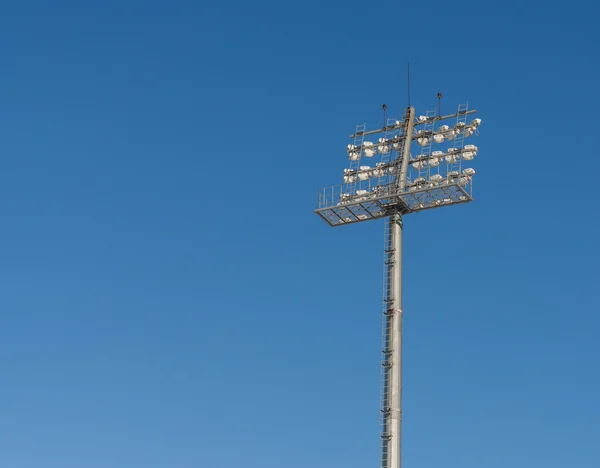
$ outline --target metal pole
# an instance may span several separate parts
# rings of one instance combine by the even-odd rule
[[[386,450],[387,454],[387,468],[401,468],[402,434],[402,323],[403,316],[402,301],[402,241],[403,225],[401,213],[395,213],[390,218],[392,257],[390,276],[389,299],[391,299],[391,309],[392,313],[389,328],[388,352],[391,365],[388,374],[389,382],[384,383],[389,390],[387,394],[388,400],[387,404],[388,412],[386,426],[389,431]],[[406,130],[406,138],[404,146],[399,184],[400,193],[405,191],[406,183],[414,125],[415,109],[410,106],[407,114],[408,124]]]
[[[393,265],[392,269],[390,294],[392,299],[393,314],[391,319],[390,342],[391,360],[389,401],[388,406],[390,419],[389,424],[390,436],[388,450],[389,468],[401,468],[401,446],[402,412],[402,321],[403,317],[402,302],[402,235],[403,227],[401,214],[391,216],[392,227]]]

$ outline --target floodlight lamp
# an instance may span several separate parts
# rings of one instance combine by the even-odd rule
[[[340,196],[340,200],[338,203],[338,205],[342,205],[348,203],[351,198],[351,194],[347,193],[341,193]]]
[[[427,165],[427,161],[425,160],[420,160],[412,163],[412,165],[413,169],[418,170],[422,169]]]
[[[393,148],[395,151],[400,152],[402,149],[402,140],[398,137],[393,139]]]
[[[366,200],[367,197],[365,195],[369,192],[366,190],[357,190],[356,193],[357,197],[354,199],[357,201],[362,201]]]
[[[385,175],[386,169],[384,163],[378,163],[377,162],[376,167],[372,172],[373,177],[378,178],[382,177]]]
[[[445,135],[446,140],[450,141],[454,140],[459,132],[458,130],[453,129],[446,132]]]
[[[482,121],[480,118],[476,118],[471,121],[470,125],[476,128],[480,126],[482,122]]]
[[[371,166],[361,166],[359,167],[359,171],[357,174],[359,180],[362,181],[368,180],[371,174],[370,167]]]
[[[419,177],[413,181],[413,183],[408,186],[408,191],[413,191],[417,190],[423,186],[425,185],[426,181],[423,177]]]
[[[465,138],[467,138],[473,135],[474,131],[475,131],[474,128],[469,126],[465,128],[463,134]]]
[[[445,138],[446,137],[442,134],[435,134],[433,137],[434,142],[439,144],[440,143],[444,142]]]
[[[363,148],[365,157],[372,157],[377,153],[377,149],[373,144],[372,142],[366,141],[363,144]]]
[[[378,143],[379,141],[378,149],[381,154],[386,154],[390,151],[390,147],[389,140],[388,140],[384,138],[379,138]]]
[[[464,151],[466,152],[462,152],[462,156],[463,160],[470,161],[475,157],[476,153],[472,151]]]
[[[440,163],[443,158],[443,152],[441,151],[435,151],[431,153],[431,157],[428,161],[429,166],[431,167],[435,167],[439,166]]]
[[[450,152],[450,150],[448,150],[448,152],[445,157],[445,159],[446,163],[451,164],[456,163],[458,159],[458,154],[455,152]]]
[[[356,179],[355,171],[351,169],[344,169],[344,175],[343,177],[344,183],[351,183],[355,181]]]
[[[467,176],[472,177],[476,173],[474,169],[470,168],[467,168],[463,170],[463,174]]]
[[[355,161],[359,159],[360,157],[360,151],[357,151],[357,146],[355,145],[351,144],[347,145],[347,150],[349,158],[351,161]]]
[[[443,179],[442,175],[438,174],[435,174],[430,177],[430,181],[435,184],[439,184]]]
[[[426,137],[419,137],[417,140],[418,145],[423,147],[424,146],[428,145],[430,140]]]

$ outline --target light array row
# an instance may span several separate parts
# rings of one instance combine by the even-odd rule
[[[375,156],[378,152],[383,155],[389,153],[392,148],[397,152],[401,151],[402,147],[403,136],[398,136],[391,139],[379,138],[377,145],[369,141],[363,142],[362,146],[353,145],[351,144],[347,145],[348,158],[353,161],[360,159],[361,149],[363,152],[365,157],[371,158]]]
[[[451,141],[455,139],[462,132],[463,136],[467,138],[473,135],[481,123],[481,119],[477,118],[472,120],[468,126],[465,122],[459,122],[452,128],[447,125],[443,125],[433,132],[425,130],[418,130],[416,133],[417,144],[421,146],[428,146],[432,137],[434,143],[442,143],[446,140]]]
[[[477,153],[478,149],[476,145],[465,145],[464,149],[449,148],[446,153],[439,151],[432,152],[430,156],[420,158],[411,164],[414,170],[418,170],[422,169],[429,165],[429,167],[438,167],[442,161],[446,160],[446,163],[451,164],[455,163],[461,158],[466,161],[471,161]],[[393,164],[377,163],[374,169],[369,166],[359,166],[359,170],[344,169],[344,174],[343,179],[344,183],[352,183],[357,180],[364,181],[370,178],[377,178],[384,177],[388,172],[393,175],[398,170],[398,166]]]
[[[449,172],[445,178],[439,174],[432,175],[429,179],[421,178],[416,179],[407,185],[407,191],[411,192],[423,189],[433,188],[455,183],[460,186],[467,186],[475,174],[475,170],[471,168],[463,169],[462,175],[457,171]],[[338,205],[342,205],[350,203],[356,203],[365,201],[371,198],[377,198],[385,195],[387,187],[383,186],[379,186],[369,190],[356,190],[355,194],[347,193],[341,193]]]
[[[453,148],[447,149],[446,153],[439,151],[433,151],[429,157],[421,158],[411,164],[414,170],[419,170],[424,168],[428,165],[431,167],[438,167],[443,160],[449,164],[454,164],[461,158],[466,161],[472,161],[477,154],[479,148],[474,145],[465,145],[463,149]]]
[[[431,188],[440,185],[444,185],[452,183],[456,183],[460,186],[467,186],[476,171],[470,168],[464,169],[462,175],[457,171],[450,171],[445,178],[439,174],[432,175],[428,180],[426,178],[420,177],[416,179],[411,183],[407,185],[407,191],[414,191],[426,188]]]
[[[420,130],[416,132],[415,139],[420,146],[425,146],[429,144],[432,138],[435,143],[441,143],[447,140],[454,140],[461,132],[465,138],[472,136],[481,123],[481,119],[476,118],[468,125],[461,121],[452,128],[447,125],[443,125],[433,132],[425,130]],[[379,138],[377,143],[366,141],[360,146],[351,144],[347,145],[347,152],[350,160],[355,161],[359,159],[362,151],[365,157],[372,158],[378,153],[383,155],[389,153],[392,148],[398,152],[402,149],[402,143],[405,136],[397,136],[391,139]]]
[[[377,178],[384,177],[388,171],[391,175],[396,171],[395,167],[389,164],[381,163],[377,163],[375,168],[371,168],[370,166],[359,166],[359,170],[344,169],[344,174],[343,179],[344,183],[353,183],[358,179],[359,181],[363,181],[367,180],[372,177]]]

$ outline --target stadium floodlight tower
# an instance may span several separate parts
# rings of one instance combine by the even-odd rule
[[[367,131],[366,124],[358,125],[347,148],[350,167],[344,170],[342,184],[319,190],[317,214],[331,226],[340,226],[387,217],[384,232],[384,260],[381,386],[381,410],[380,417],[382,445],[381,468],[401,468],[402,376],[402,245],[403,215],[472,201],[472,181],[475,171],[464,166],[476,156],[478,149],[475,145],[465,143],[466,139],[477,134],[482,119],[469,117],[477,111],[468,109],[468,104],[459,105],[456,113],[442,116],[439,111],[433,110],[417,118],[415,109],[409,106],[400,120],[385,117],[386,106],[384,105],[384,127]],[[362,165],[363,158],[377,161],[374,166]],[[410,155],[413,142],[419,154]],[[377,142],[365,141],[366,136]]]

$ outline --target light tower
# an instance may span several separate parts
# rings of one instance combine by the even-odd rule
[[[344,170],[342,184],[319,190],[317,214],[331,226],[339,226],[382,218],[386,218],[384,233],[384,263],[381,383],[381,410],[380,417],[382,445],[381,468],[401,468],[402,390],[402,245],[403,215],[430,209],[470,202],[472,198],[472,180],[475,172],[472,168],[462,167],[476,156],[478,149],[475,145],[465,143],[466,139],[477,134],[482,119],[468,119],[476,110],[468,110],[468,104],[459,105],[457,113],[441,116],[439,111],[433,110],[417,118],[415,109],[409,106],[400,120],[385,117],[387,106],[383,106],[385,127],[367,131],[366,124],[358,125],[347,148],[350,167]],[[373,167],[361,164],[362,159],[377,160]],[[419,150],[418,154],[410,155],[413,142]],[[377,138],[376,142],[365,141],[365,137]]]

